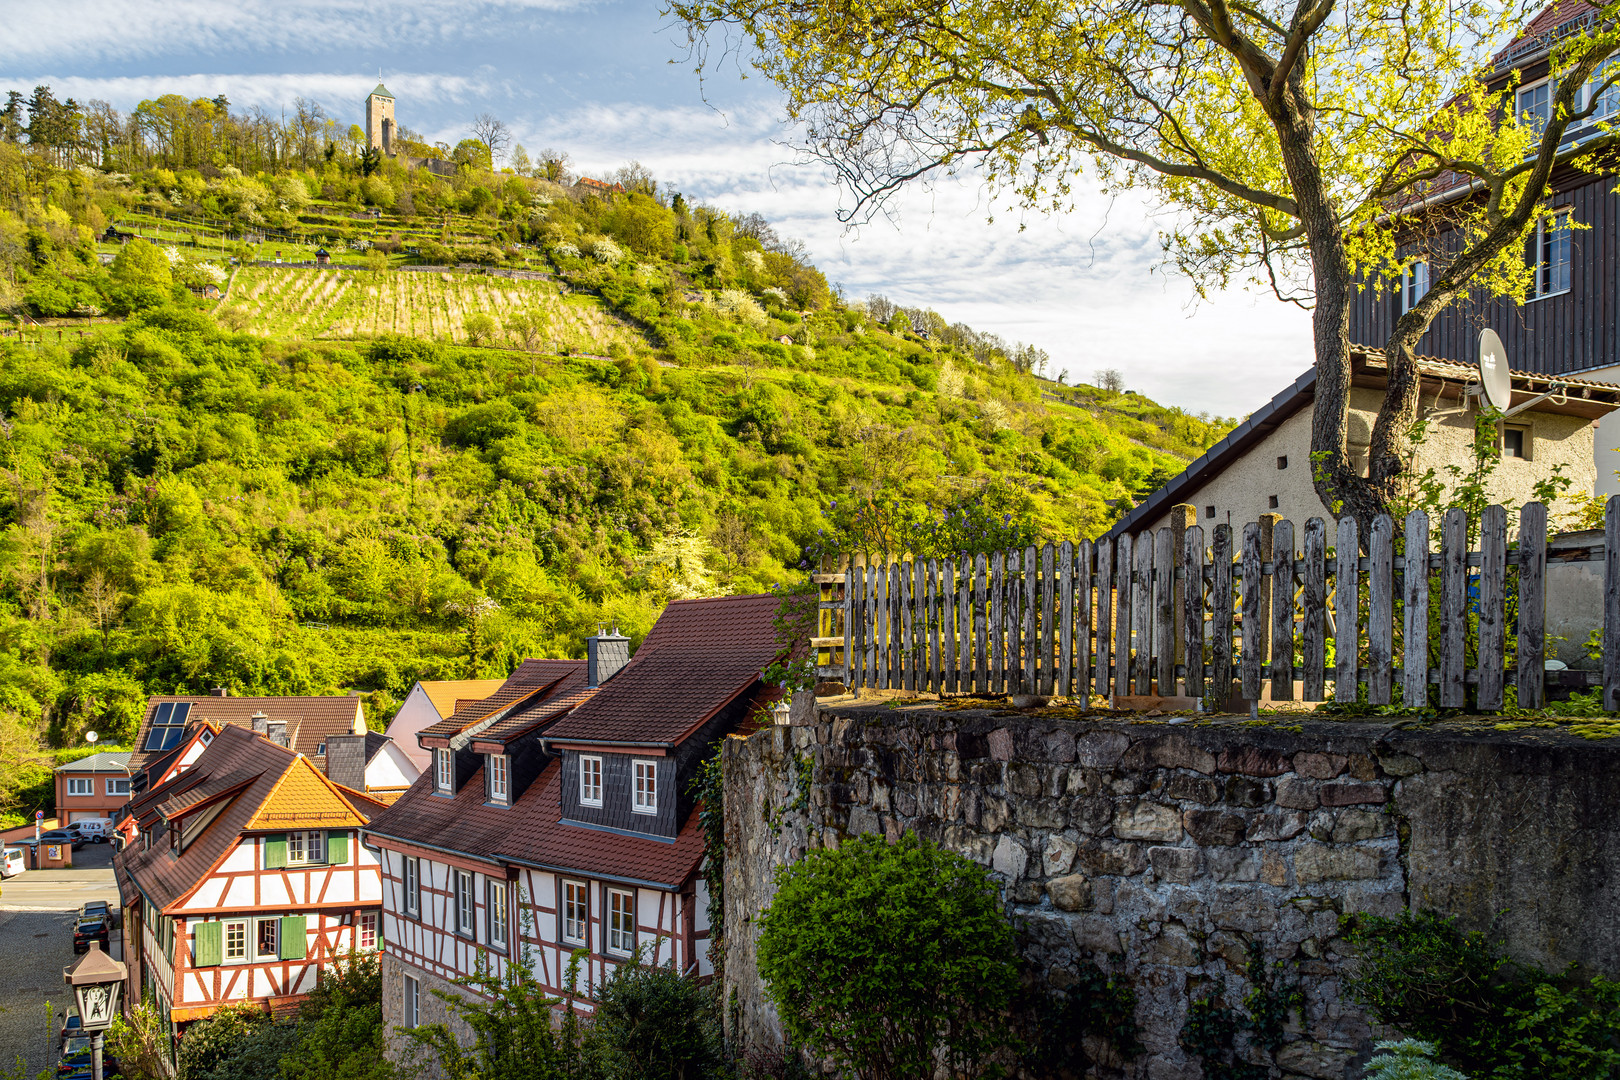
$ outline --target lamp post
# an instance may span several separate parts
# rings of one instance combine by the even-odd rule
[[[72,989],[76,999],[82,1030],[89,1038],[92,1055],[92,1080],[103,1080],[103,1037],[117,1013],[120,997],[127,971],[125,964],[103,952],[99,941],[91,940],[86,953],[72,965],[64,969],[64,980]]]
[[[778,701],[772,710],[776,726],[789,726],[791,717],[791,709],[790,696],[786,693]]]

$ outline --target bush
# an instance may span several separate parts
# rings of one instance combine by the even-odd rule
[[[1462,1073],[1432,1061],[1437,1051],[1433,1044],[1408,1039],[1399,1041],[1386,1041],[1376,1044],[1377,1054],[1367,1064],[1364,1080],[1469,1080]]]
[[[638,955],[637,962],[617,966],[598,991],[591,1033],[607,1080],[689,1080],[722,1075],[725,1045],[712,993],[670,967],[642,964]]]
[[[189,1028],[180,1041],[176,1056],[180,1080],[200,1080],[210,1077],[238,1052],[244,1043],[251,1042],[261,1029],[271,1024],[271,1018],[260,1006],[249,1004],[226,1006]]]
[[[1599,977],[1584,983],[1571,977],[1572,969],[1558,976],[1508,958],[1498,942],[1479,932],[1462,933],[1448,917],[1429,910],[1392,917],[1358,916],[1349,928],[1348,941],[1361,959],[1346,988],[1378,1022],[1438,1046],[1440,1059],[1472,1076],[1494,1080],[1591,1080],[1620,1076],[1620,983]]]
[[[757,962],[788,1034],[796,1043],[852,1069],[862,1080],[926,1080],[934,1075],[936,1055],[970,1075],[989,1075],[986,1058],[1007,1040],[1004,1015],[1016,984],[1013,933],[1001,913],[998,891],[981,867],[908,832],[893,846],[877,835],[864,835],[831,850],[818,849],[778,873],[778,893],[762,918]]]

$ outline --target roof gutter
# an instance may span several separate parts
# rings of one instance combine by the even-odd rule
[[[665,890],[679,888],[679,883],[660,882],[618,875],[605,874],[594,870],[585,870],[580,868],[532,861],[504,854],[498,854],[494,857],[512,865],[538,870],[568,874],[576,874],[614,883]]]
[[[543,749],[549,753],[554,752],[554,747],[559,744],[566,745],[583,744],[587,745],[672,750],[677,744],[672,742],[632,741],[599,739],[595,738],[574,738],[564,737],[558,738],[542,737],[540,741]]]

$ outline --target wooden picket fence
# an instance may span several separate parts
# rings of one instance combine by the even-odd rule
[[[1369,703],[1428,702],[1432,684],[1443,708],[1501,709],[1506,685],[1514,685],[1521,708],[1544,703],[1545,586],[1548,549],[1547,508],[1533,501],[1518,511],[1517,537],[1510,540],[1508,508],[1488,506],[1477,523],[1478,548],[1470,550],[1470,521],[1461,509],[1444,513],[1434,551],[1429,516],[1418,510],[1404,519],[1404,556],[1390,517],[1375,518],[1364,556],[1357,523],[1347,519],[1332,527],[1313,517],[1298,532],[1290,521],[1215,526],[1208,534],[1197,525],[958,559],[911,559],[815,575],[822,588],[818,672],[851,688],[934,693],[1190,697],[1219,709],[1236,693],[1246,700],[1292,700],[1323,701],[1329,688],[1366,684]],[[1620,708],[1620,495],[1607,502],[1605,544],[1577,556],[1605,562],[1602,672],[1575,674],[1577,683],[1603,686],[1606,709]]]

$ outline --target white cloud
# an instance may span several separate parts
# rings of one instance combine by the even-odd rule
[[[127,111],[143,100],[174,93],[189,98],[211,98],[223,92],[232,103],[233,111],[257,106],[272,109],[290,106],[297,96],[321,102],[335,117],[360,119],[364,100],[378,81],[375,76],[327,72],[259,74],[222,72],[165,76],[92,77],[39,74],[10,81],[18,85],[50,85],[58,98],[103,99]],[[496,86],[486,78],[436,73],[396,73],[384,79],[391,93],[418,103],[476,104],[488,98]]]

